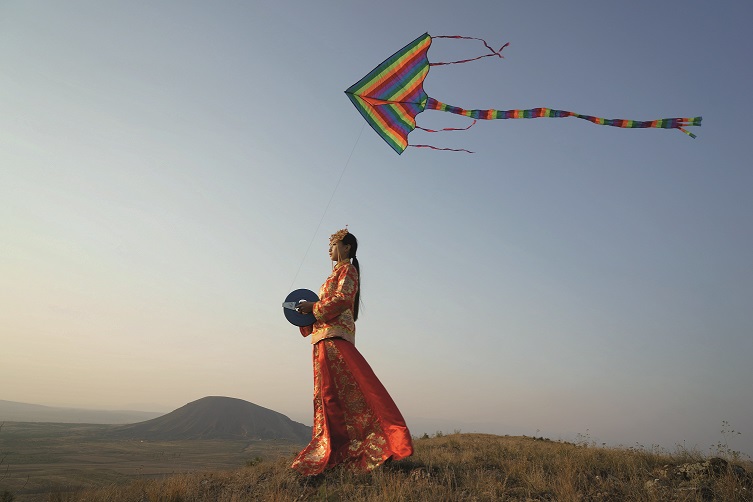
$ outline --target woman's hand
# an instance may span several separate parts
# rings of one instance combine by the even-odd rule
[[[297,311],[302,314],[309,314],[313,311],[313,307],[315,304],[315,302],[303,301],[298,304],[296,308]]]

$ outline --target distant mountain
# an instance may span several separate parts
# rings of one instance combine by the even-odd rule
[[[128,424],[156,418],[164,413],[135,411],[111,411],[56,407],[0,400],[0,423],[4,421],[13,422],[43,422],[66,423],[115,424]]]
[[[240,399],[225,397],[211,396],[194,401],[163,416],[140,423],[115,428],[111,433],[117,437],[124,438],[155,440],[226,439],[285,439],[306,444],[311,438],[311,428],[296,422],[279,413]]]

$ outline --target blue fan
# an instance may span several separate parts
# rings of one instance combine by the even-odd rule
[[[299,289],[290,293],[285,299],[282,305],[284,314],[287,320],[292,324],[299,327],[313,325],[316,319],[313,313],[307,314],[302,314],[296,310],[298,304],[303,301],[315,302],[319,301],[318,295],[312,291],[307,289]]]

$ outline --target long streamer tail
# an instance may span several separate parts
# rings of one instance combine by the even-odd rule
[[[574,117],[589,121],[595,124],[626,128],[651,128],[678,129],[692,138],[696,138],[696,135],[686,130],[685,127],[694,126],[701,126],[702,117],[684,118],[668,118],[646,121],[640,121],[621,119],[608,119],[566,111],[547,108],[537,108],[521,110],[498,110],[494,109],[480,110],[467,110],[446,104],[429,97],[426,103],[426,109],[443,111],[478,119],[491,120],[500,119],[537,118],[551,118]]]

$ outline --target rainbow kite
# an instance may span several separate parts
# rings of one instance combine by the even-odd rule
[[[443,36],[437,38],[471,39],[482,41],[490,52],[481,56],[461,61],[429,63],[427,53],[433,37],[426,33],[401,49],[345,91],[356,108],[376,132],[400,155],[408,146],[473,153],[463,149],[438,148],[428,145],[408,145],[408,134],[416,128],[431,132],[437,131],[416,127],[415,116],[427,109],[443,111],[466,116],[475,119],[498,119],[558,117],[574,117],[590,121],[595,124],[626,128],[651,128],[678,129],[693,138],[697,137],[683,127],[700,126],[702,117],[661,119],[648,121],[639,121],[620,119],[607,119],[566,111],[547,108],[536,108],[524,110],[468,110],[448,105],[428,96],[423,89],[423,83],[431,66],[462,63],[473,61],[486,57],[502,57],[501,52],[508,44],[496,51],[483,40],[475,37]],[[459,130],[450,128],[442,130]]]

